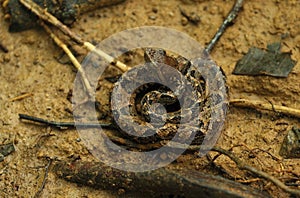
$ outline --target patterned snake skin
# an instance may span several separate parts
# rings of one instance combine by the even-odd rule
[[[112,111],[115,121],[123,134],[139,143],[152,143],[164,140],[173,140],[177,142],[186,143],[201,144],[205,136],[210,133],[221,130],[225,117],[227,109],[227,89],[224,75],[218,66],[204,54],[201,58],[189,61],[183,57],[169,55],[162,49],[147,48],[144,53],[145,65],[133,68],[123,75],[115,85],[115,94],[112,98]]]

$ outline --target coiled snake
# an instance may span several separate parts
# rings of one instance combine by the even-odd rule
[[[123,134],[139,143],[151,143],[163,140],[174,140],[177,142],[187,143],[200,144],[208,133],[221,130],[227,109],[227,89],[225,83],[225,78],[219,67],[204,53],[201,58],[190,61],[181,56],[168,55],[163,49],[146,48],[144,53],[145,65],[133,68],[123,75],[115,85],[112,97],[112,112],[116,123]],[[178,131],[179,135],[175,136]]]

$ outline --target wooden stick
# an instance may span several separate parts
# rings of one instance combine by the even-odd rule
[[[267,195],[251,187],[245,186],[233,181],[194,170],[182,169],[169,169],[165,167],[150,171],[140,172],[134,172],[126,171],[110,167],[100,162],[86,162],[78,160],[73,162],[63,161],[59,161],[55,162],[52,170],[58,176],[67,180],[78,184],[91,186],[98,189],[110,190],[113,192],[117,192],[122,189],[120,197],[187,197],[191,198],[208,197],[225,197],[262,198],[267,197]]]
[[[236,1],[233,7],[222,24],[219,28],[217,32],[211,40],[209,44],[207,46],[205,50],[208,52],[211,52],[216,43],[220,38],[225,31],[226,29],[233,21],[237,16],[239,12],[242,7],[243,3],[243,0],[236,0]]]
[[[277,105],[273,105],[273,104],[260,101],[256,101],[244,99],[232,99],[231,101],[230,99],[230,104],[234,106],[241,107],[252,108],[260,110],[265,110],[272,111],[295,117],[300,118],[300,110],[283,106]]]
[[[24,114],[19,114],[19,119],[24,120],[31,121],[35,123],[38,123],[53,127],[60,129],[70,128],[81,127],[97,127],[101,126],[102,128],[106,128],[115,129],[114,125],[110,123],[83,123],[67,122],[63,122],[51,121],[36,117]]]
[[[125,72],[131,68],[127,66],[123,63],[119,61],[115,60],[115,58],[107,54],[101,50],[96,48],[94,45],[89,42],[84,41],[81,37],[72,32],[67,26],[60,22],[57,18],[52,15],[45,9],[43,9],[38,5],[34,2],[30,0],[20,0],[20,4],[21,3],[30,10],[37,15],[41,19],[50,23],[59,29],[65,34],[71,38],[76,42],[91,51],[93,50],[100,56],[104,58],[110,63],[115,66],[123,72]]]

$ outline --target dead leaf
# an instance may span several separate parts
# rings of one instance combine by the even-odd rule
[[[278,77],[287,77],[290,72],[297,62],[293,60],[292,61],[290,52],[280,52],[281,44],[277,42],[277,43],[270,44],[267,46],[267,50],[263,50],[255,47],[251,47],[248,52],[243,58],[238,61],[234,70],[232,74],[243,75],[266,75]]]

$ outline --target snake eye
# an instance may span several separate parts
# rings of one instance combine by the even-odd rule
[[[166,51],[162,49],[157,49],[156,52],[157,54],[165,56],[166,55]]]

